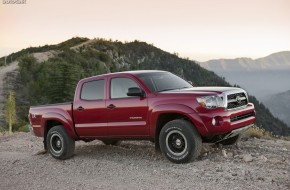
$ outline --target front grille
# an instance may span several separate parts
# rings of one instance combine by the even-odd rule
[[[239,93],[227,95],[227,109],[232,109],[244,106],[248,104],[248,102],[247,97],[245,93],[241,92],[242,93]]]
[[[254,116],[254,112],[251,112],[249,113],[237,116],[231,117],[230,120],[232,122],[238,121],[244,119]]]

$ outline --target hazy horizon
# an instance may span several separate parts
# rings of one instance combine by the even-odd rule
[[[171,53],[176,52],[182,57],[188,57],[193,60],[202,61],[224,58],[248,57],[254,59],[290,49],[290,0],[249,0],[241,1],[224,0],[216,1],[206,0],[202,1],[188,0],[177,1],[173,0],[147,1],[130,0],[118,1],[111,0],[105,1],[96,0],[76,1],[67,0],[59,1],[54,0],[48,1],[26,0],[26,4],[3,4],[4,0],[0,2],[0,22],[1,26],[0,41],[0,57],[4,56],[28,47],[36,47],[48,44],[57,44],[76,36],[92,38],[103,38],[124,41],[131,41],[135,40],[144,41]]]

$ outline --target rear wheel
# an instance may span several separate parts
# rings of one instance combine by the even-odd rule
[[[194,125],[187,121],[179,119],[180,120],[174,120],[167,123],[161,130],[159,138],[159,142],[162,153],[171,161],[175,163],[185,163],[190,161],[198,157],[200,153],[202,145],[202,141],[200,136]]]
[[[74,139],[71,138],[63,126],[59,125],[59,126],[52,127],[48,132],[46,140],[47,147],[49,152],[54,158],[63,160],[71,157],[72,155],[73,157],[75,147],[75,143]]]
[[[220,144],[227,145],[232,145],[238,142],[239,141],[241,136],[240,135],[236,135],[236,136],[229,138],[219,142]]]
[[[106,145],[115,145],[116,146],[120,144],[120,141],[112,139],[105,139],[101,141]]]

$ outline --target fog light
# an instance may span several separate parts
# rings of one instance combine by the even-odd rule
[[[214,117],[212,120],[212,125],[215,126],[216,124],[216,119]]]

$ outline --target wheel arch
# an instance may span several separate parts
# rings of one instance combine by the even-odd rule
[[[162,127],[168,122],[177,119],[183,119],[188,121],[193,124],[193,125],[197,130],[200,134],[202,136],[203,136],[207,133],[207,129],[204,125],[201,119],[197,113],[191,108],[185,105],[179,104],[173,104],[171,105],[167,104],[165,105],[161,105],[157,106],[152,110],[150,120],[150,134],[154,139],[158,138],[160,132]]]
[[[74,125],[71,119],[66,119],[63,115],[56,113],[46,113],[46,114],[42,116],[41,124],[43,131],[42,129],[42,134],[45,139],[49,130],[53,127],[58,125],[62,125],[69,135],[75,140],[79,139],[74,130]]]
[[[183,119],[188,120],[188,119],[185,115],[178,113],[170,112],[172,113],[161,113],[158,117],[156,125],[155,133],[155,141],[159,141],[157,140],[156,139],[158,139],[160,132],[163,126],[167,123],[173,120],[179,119]]]

